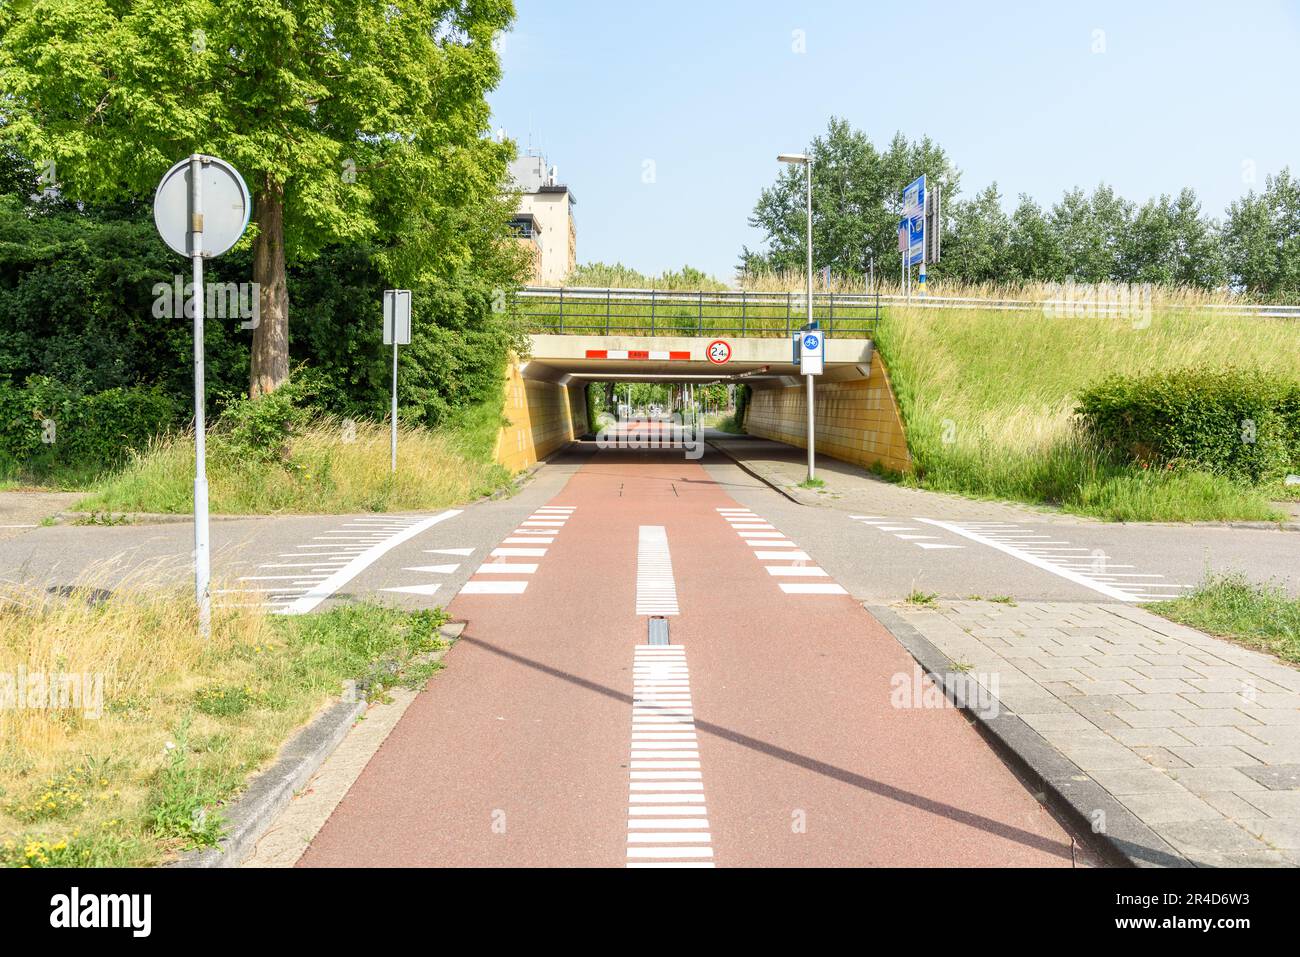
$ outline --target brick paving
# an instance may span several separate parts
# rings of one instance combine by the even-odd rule
[[[995,693],[1003,708],[1014,713],[1192,863],[1204,866],[1300,866],[1300,672],[1271,657],[1168,621],[1142,609],[1120,604],[1037,602],[1010,605],[981,601],[956,601],[930,609],[903,605],[894,607],[921,634]]]

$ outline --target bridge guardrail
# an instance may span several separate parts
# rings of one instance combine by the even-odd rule
[[[750,291],[694,292],[576,287],[526,287],[518,294],[530,332],[570,334],[647,334],[651,335],[789,337],[807,322],[806,294],[794,292],[756,292]],[[880,294],[816,293],[813,298],[813,315],[828,338],[873,338],[882,313]]]
[[[789,336],[807,321],[806,295],[801,292],[771,292],[739,290],[709,292],[583,287],[528,287],[518,292],[530,332],[553,332],[569,334],[731,335],[768,337]],[[1216,315],[1300,320],[1300,305],[1153,302],[1139,297],[1094,298],[1080,286],[1080,295],[1039,299],[985,298],[929,295],[908,297],[881,293],[814,293],[814,315],[828,337],[873,338],[886,306],[932,309],[988,309],[1002,311],[1040,311],[1049,316],[1085,318],[1128,318],[1152,308],[1182,312],[1200,311]]]

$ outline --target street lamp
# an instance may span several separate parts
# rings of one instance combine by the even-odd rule
[[[804,166],[806,171],[807,247],[807,312],[809,328],[814,322],[813,304],[813,265],[811,157],[806,154],[781,154],[777,156],[779,162]],[[809,373],[806,377],[808,426],[807,430],[807,450],[808,468],[807,481],[811,483],[815,477],[815,449],[814,377]]]

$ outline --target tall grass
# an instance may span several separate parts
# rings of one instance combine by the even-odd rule
[[[356,605],[298,618],[272,617],[259,607],[214,609],[211,638],[197,635],[193,597],[182,591],[119,588],[109,599],[91,604],[89,591],[58,598],[35,590],[8,589],[0,593],[0,695],[7,679],[76,674],[99,682],[100,695],[83,695],[78,707],[39,707],[9,699],[0,710],[0,866],[154,864],[175,850],[214,843],[220,832],[220,806],[329,698],[339,694],[343,680],[390,673],[376,662],[393,660],[414,678],[428,673],[414,657],[438,646],[436,627],[444,620],[440,612],[405,613],[372,605]]]
[[[1143,473],[1105,461],[1077,437],[1073,419],[1074,401],[1079,391],[1110,373],[1133,373],[1180,367],[1255,367],[1300,378],[1300,325],[1293,321],[1154,309],[1148,319],[1054,317],[1042,313],[893,307],[876,335],[903,412],[916,471],[914,480],[926,487],[974,495],[1060,505],[1070,510],[1120,520],[1268,519],[1278,516],[1262,492],[1206,473]]]
[[[1238,572],[1210,576],[1194,589],[1179,598],[1150,605],[1150,609],[1170,619],[1213,634],[1233,638],[1243,643],[1272,653],[1294,664],[1300,664],[1300,599],[1289,597],[1283,588],[1275,584],[1257,585]]]
[[[499,487],[508,477],[505,469],[490,460],[500,415],[489,407],[467,413],[456,425],[436,431],[418,426],[399,426],[397,473],[390,472],[390,430],[386,424],[364,421],[350,423],[329,417],[318,417],[292,435],[284,459],[268,462],[223,452],[219,441],[212,441],[208,466],[211,508],[216,513],[241,514],[378,512],[433,509],[470,500]],[[181,513],[192,511],[194,467],[193,433],[161,436],[75,506],[86,511]]]

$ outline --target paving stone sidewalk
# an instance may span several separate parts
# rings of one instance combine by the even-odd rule
[[[980,601],[958,601],[927,610],[899,604],[893,610],[957,664],[964,667],[1001,702],[1188,860],[1200,866],[1300,866],[1300,672],[1265,655],[1168,621],[1142,609],[1120,604],[1028,603],[1009,605]]]

